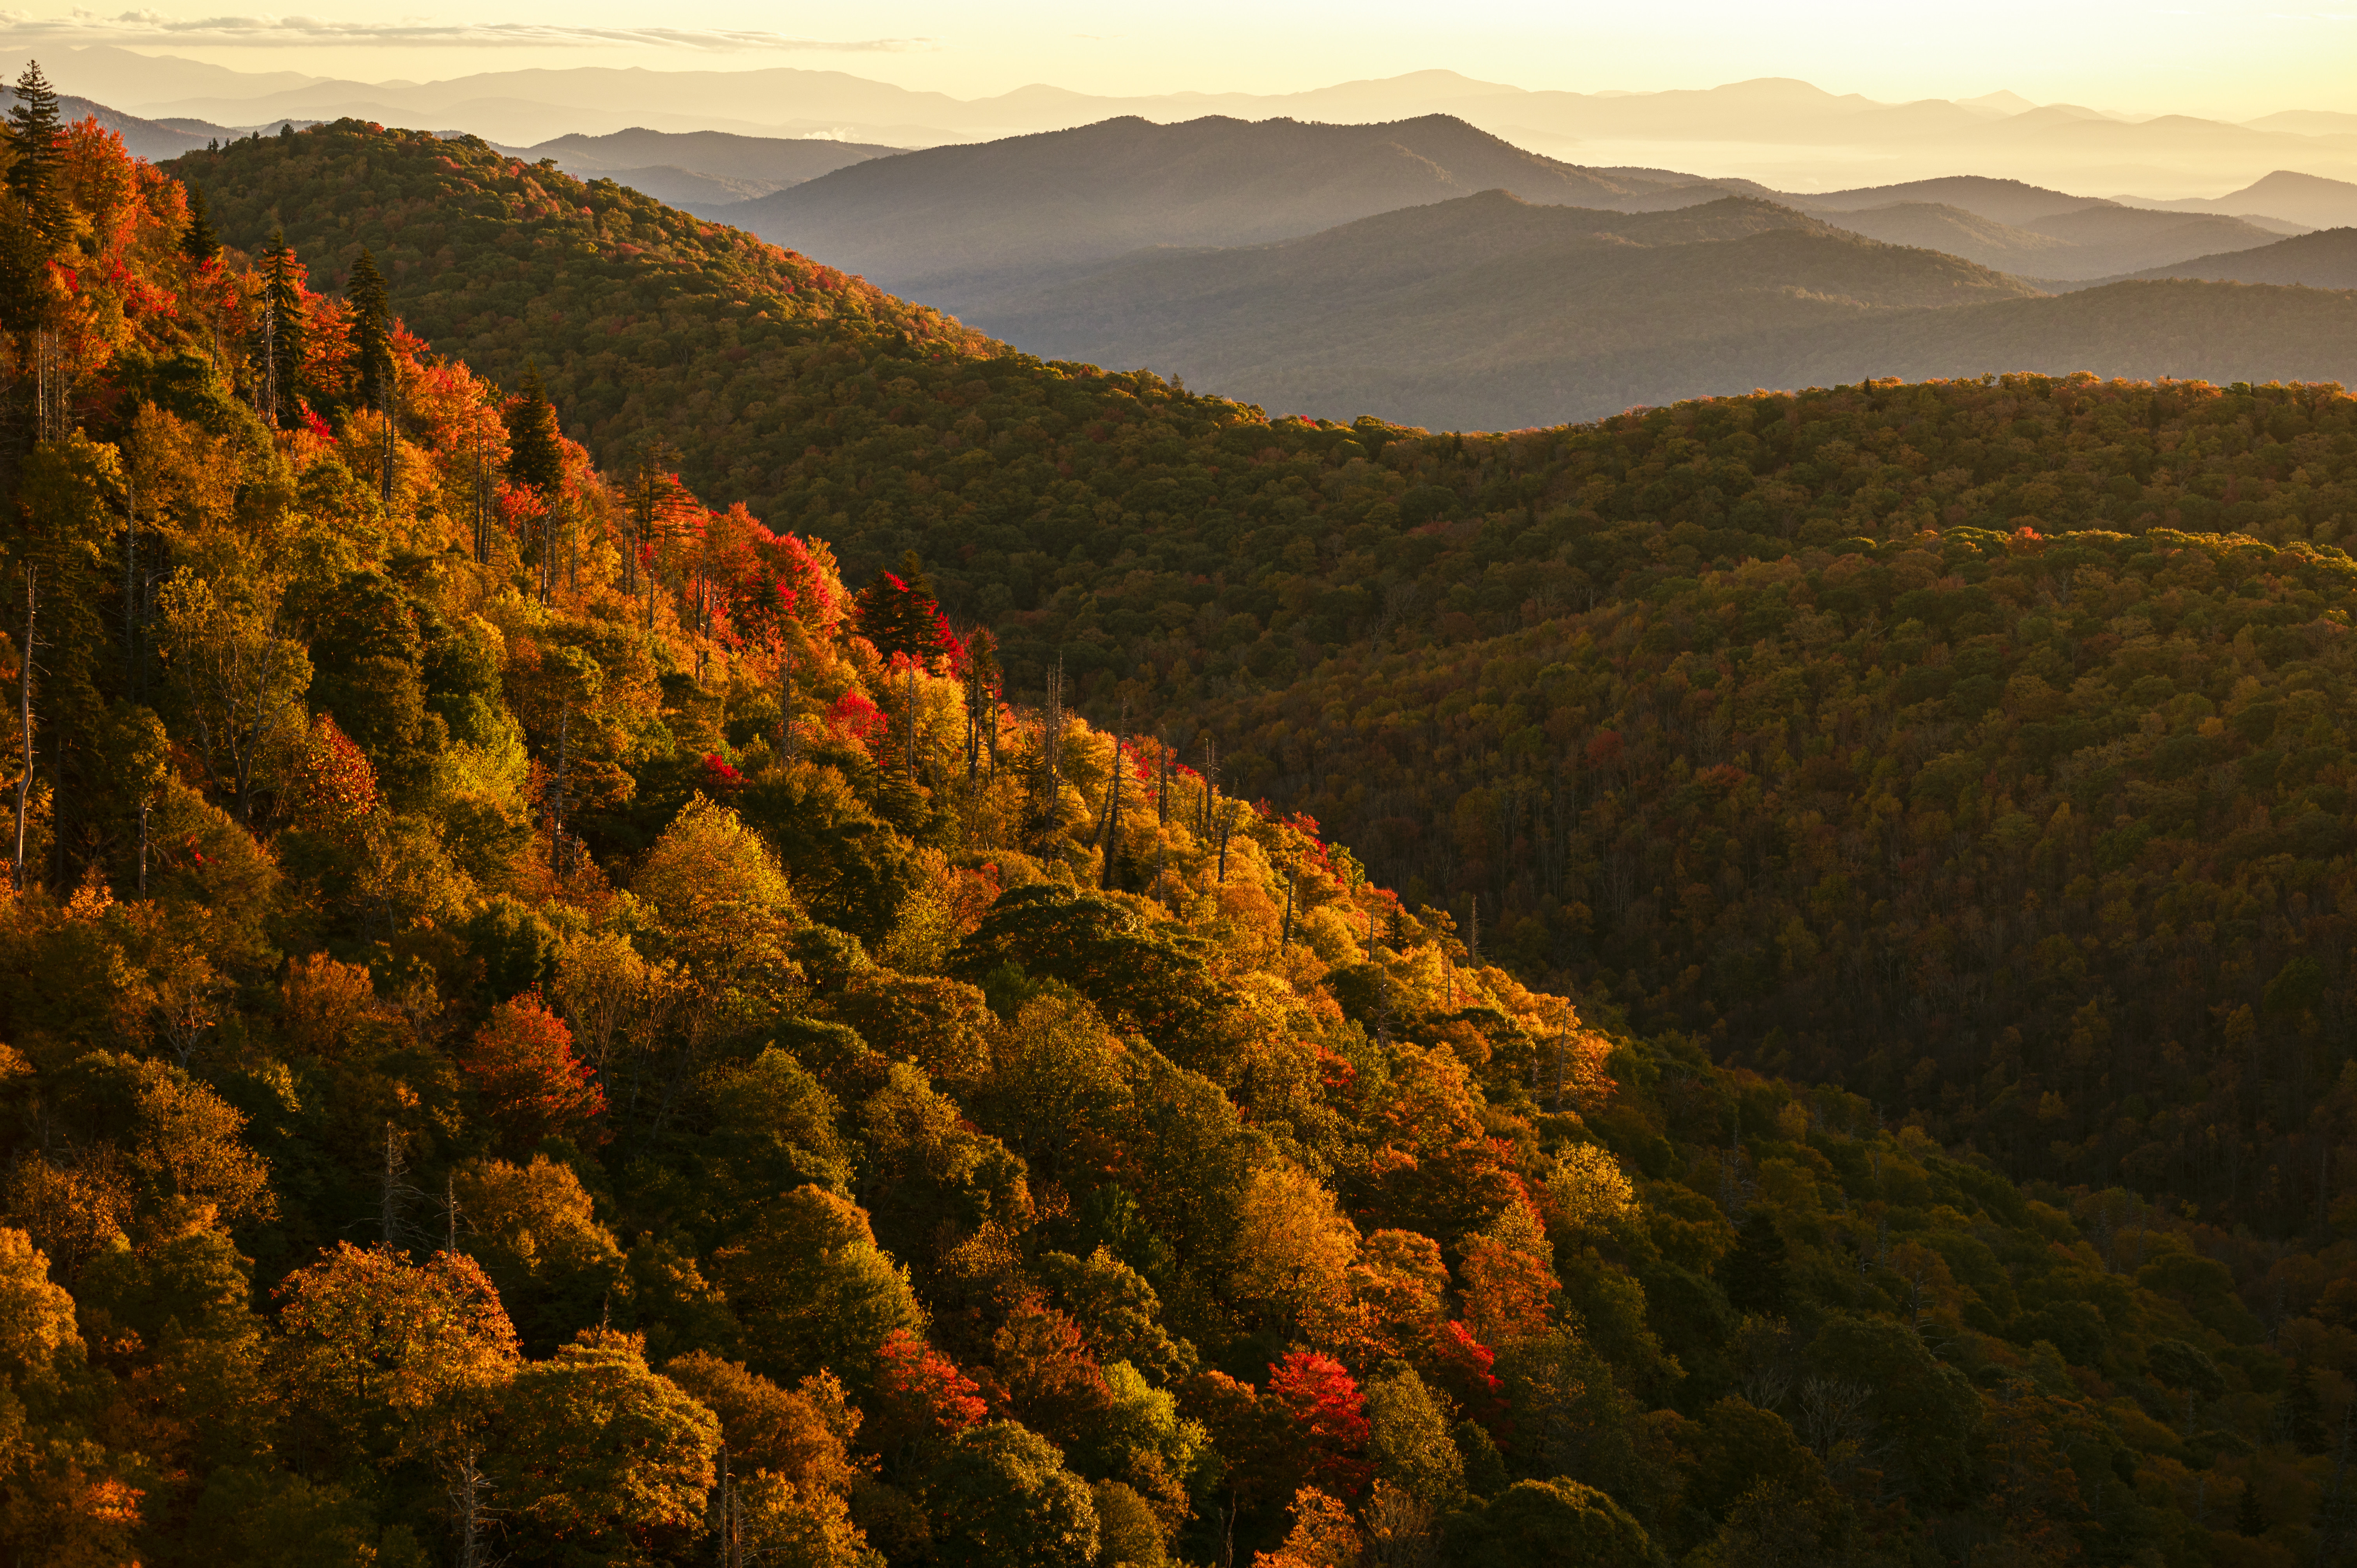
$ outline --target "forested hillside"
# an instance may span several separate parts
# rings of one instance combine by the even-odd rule
[[[2115,1191],[2021,1189],[1854,1097],[1715,1067],[1695,1039],[1622,1035],[1476,956],[1445,914],[1405,906],[1308,820],[1244,804],[1158,747],[1001,694],[988,634],[952,635],[914,563],[851,594],[825,543],[710,504],[655,467],[607,475],[559,434],[536,381],[503,393],[390,320],[369,263],[339,298],[311,290],[296,252],[223,259],[180,192],[91,128],[52,135],[36,113],[12,127],[4,238],[38,283],[11,285],[6,582],[19,693],[15,883],[0,919],[0,1449],[9,1552],[47,1561],[182,1563],[1356,1563],[2331,1560],[2349,1540],[2347,1249],[2290,1258]]]
[[[2012,381],[1737,400],[1502,438],[1284,422],[1157,382],[1013,358],[854,285],[595,188],[587,219],[549,204],[515,275],[574,292],[506,331],[520,364],[504,390],[398,319],[412,295],[468,328],[457,251],[424,281],[361,251],[222,252],[182,191],[92,126],[59,133],[24,113],[5,138],[5,468],[0,471],[13,885],[0,912],[0,1540],[16,1558],[94,1563],[1037,1564],[2337,1563],[2357,1541],[2357,1253],[2331,1140],[2299,1142],[2298,1112],[2346,1118],[2340,1054],[2341,494],[2357,446],[2338,392]],[[761,512],[610,429],[611,465],[560,433],[595,265],[674,308],[690,367],[748,364],[834,438],[756,477],[794,500]],[[220,156],[280,170],[352,145],[355,228],[423,229],[432,183],[382,199],[434,146],[340,126]],[[581,188],[461,145],[447,156],[486,204]],[[2204,1129],[2119,1187],[2102,1167],[2105,1094],[2142,1142]]]

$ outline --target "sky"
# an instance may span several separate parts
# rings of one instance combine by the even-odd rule
[[[2357,110],[2357,0],[2331,7],[2100,0],[1989,0],[1940,6],[1882,0],[1462,0],[1451,7],[1394,0],[1192,0],[1183,7],[1046,0],[872,0],[854,7],[690,0],[653,8],[610,0],[511,0],[484,11],[464,6],[403,14],[350,0],[321,0],[301,16],[166,9],[102,12],[48,5],[0,11],[0,48],[105,42],[250,70],[291,70],[367,81],[444,79],[488,70],[597,64],[681,70],[802,66],[977,98],[1037,82],[1113,95],[1186,91],[1279,92],[1436,68],[1529,89],[1655,91],[1783,75],[1888,102],[2013,91],[2032,99],[2142,114],[2178,113],[2238,120],[2285,109]]]

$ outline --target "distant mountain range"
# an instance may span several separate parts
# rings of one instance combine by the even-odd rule
[[[1448,115],[1383,124],[1331,125],[1209,117],[1169,126],[1131,117],[1072,130],[870,158],[738,206],[700,209],[955,312],[1018,341],[1036,318],[1016,301],[1126,253],[1156,246],[1228,246],[1274,242],[1379,213],[1501,188],[1533,203],[1621,212],[1674,209],[1736,195],[1766,199],[1866,237],[1953,255],[2030,278],[2075,281],[2112,278],[2208,254],[2270,245],[2296,224],[2140,209],[2012,181],[1968,177],[1806,195],[1657,170],[1580,167],[1529,152]],[[1125,274],[1134,287],[1160,274],[1151,265]]]
[[[1763,79],[1696,91],[1627,93],[1532,91],[1437,70],[1287,94],[1178,93],[1136,97],[1095,95],[1040,85],[974,100],[905,89],[838,71],[785,69],[661,71],[594,68],[490,71],[436,82],[333,81],[287,72],[251,73],[100,46],[40,50],[60,87],[157,120],[188,116],[228,125],[351,116],[393,125],[471,132],[504,145],[531,145],[569,134],[603,134],[635,126],[678,132],[716,130],[777,137],[821,136],[909,148],[1075,127],[1130,114],[1168,123],[1215,115],[1366,124],[1449,113],[1519,145],[1587,166],[1694,167],[1794,190],[1874,179],[1900,182],[1972,168],[2062,188],[2147,192],[2169,201],[2244,185],[2269,169],[2299,169],[2326,177],[2357,177],[2357,116],[2289,109],[2242,125],[2179,114],[2134,120],[2074,104],[2035,104],[2012,93],[1891,104],[1785,79]],[[2298,212],[2271,213],[2320,227]],[[0,61],[11,76],[22,60]]]
[[[1582,166],[1531,151],[1451,114],[1340,125],[1207,115],[1171,125],[1132,115],[1057,131],[903,152],[888,143],[632,127],[504,149],[734,223],[1045,356],[1155,369],[1283,412],[1387,418],[1439,428],[1519,427],[1754,387],[2016,371],[2357,381],[2357,231],[2218,209],[2259,201],[2329,216],[2357,187],[2279,172],[2227,198],[2158,206],[2090,198],[2016,179],[1956,176],[1810,193],[1636,166]],[[151,121],[75,101],[149,156],[175,154],[238,130],[199,120]]]
[[[1146,252],[973,313],[971,322],[1038,353],[1125,367],[1140,364],[1279,410],[1340,419],[1366,413],[1432,428],[1512,428],[1600,416],[1633,405],[1775,387],[2030,370],[2223,379],[2357,378],[2357,296],[2307,291],[2129,284],[2050,299],[2029,283],[1947,254],[1881,243],[1763,199],[1728,197],[1671,212],[1626,214],[1534,206],[1499,191],[1380,215],[1316,235],[1269,246]]]
[[[2144,279],[2196,279],[2341,290],[2357,289],[2357,228],[2338,228],[2289,238],[2263,248],[2204,256],[2136,274]]]
[[[1596,208],[1684,206],[1718,193],[1693,177],[1582,169],[1523,150],[1449,116],[1390,124],[1343,125],[1209,117],[1165,126],[1135,117],[975,145],[945,146],[860,163],[719,214],[734,224],[957,312],[972,308],[1006,286],[1034,284],[1148,246],[1249,244],[1287,239],[1362,217],[1506,187],[1531,201]]]
[[[668,133],[634,127],[605,135],[567,134],[525,149],[509,149],[528,159],[552,158],[566,172],[584,178],[608,177],[671,205],[705,214],[791,187],[854,163],[901,150],[886,145],[814,138],[760,137],[715,131]]]

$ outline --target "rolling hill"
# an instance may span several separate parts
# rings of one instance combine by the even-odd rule
[[[1508,428],[1574,419],[1688,394],[1777,384],[1776,366],[1751,348],[1762,336],[1840,332],[1867,316],[2034,295],[2033,286],[1955,258],[1876,243],[1770,202],[1734,197],[1665,213],[1623,214],[1536,205],[1494,191],[1379,216],[1285,244],[1217,251],[1156,250],[973,312],[974,321],[1037,352],[1117,364],[1144,363],[1273,407],[1346,419],[1361,412],[1437,428]]]
[[[2341,227],[2298,236],[2259,249],[2205,256],[2138,274],[2141,278],[2182,278],[2255,284],[2290,285],[2324,289],[2357,289],[2357,229]]]
[[[2183,212],[2222,213],[2249,217],[2261,214],[2294,222],[2311,229],[2357,225],[2357,183],[2280,169],[2244,188],[2219,198],[2162,199],[2122,197],[2122,202]],[[2357,128],[2357,117],[2333,116],[2337,120]]]
[[[1622,214],[1540,207],[1498,193],[1389,214],[1277,246],[1141,252],[1080,277],[980,302],[968,319],[1035,352],[1153,368],[1275,408],[1345,419],[1362,413],[1435,428],[1517,428],[1757,387],[1836,384],[1883,375],[1955,376],[2027,370],[2239,380],[2357,378],[2357,298],[2293,291],[2130,285],[2045,300],[2037,285],[1945,254],[1867,241],[1824,220],[1755,199],[1731,198],[1664,214]]]
[[[635,127],[604,135],[566,134],[522,151],[527,159],[554,158],[561,169],[581,177],[609,177],[666,203],[694,210],[754,199],[864,160],[899,152],[899,147],[813,137],[753,136],[714,131],[674,133]]]
[[[1889,186],[1816,194],[1772,193],[1773,199],[1876,239],[1946,251],[1988,265],[2045,279],[2079,280],[2116,276],[2207,254],[2266,246],[2298,226],[2212,213],[2186,214],[2130,207],[2007,180],[1975,177],[1956,177]]]
[[[1381,212],[1510,187],[1530,200],[1608,208],[1671,193],[1677,205],[1710,195],[1686,177],[1606,176],[1531,154],[1447,115],[1389,124],[1341,125],[1207,117],[1168,126],[1129,117],[1057,133],[926,151],[855,166],[726,212],[727,221],[956,311],[1008,280],[1060,275],[1152,244],[1237,245],[1280,241]]]

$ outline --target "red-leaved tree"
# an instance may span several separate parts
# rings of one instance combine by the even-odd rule
[[[901,1327],[888,1335],[877,1353],[875,1391],[862,1432],[869,1443],[897,1471],[937,1449],[958,1433],[985,1420],[988,1410],[976,1383],[914,1332]]]
[[[479,1030],[459,1065],[489,1117],[510,1146],[527,1149],[546,1137],[559,1135],[581,1139],[592,1133],[607,1104],[591,1069],[575,1056],[571,1033],[563,1020],[547,1009],[535,987],[497,1006]]]
[[[1342,1498],[1356,1498],[1372,1476],[1364,1454],[1369,1433],[1362,1395],[1353,1378],[1338,1360],[1315,1351],[1294,1351],[1272,1366],[1262,1401],[1293,1434],[1303,1480]]]

